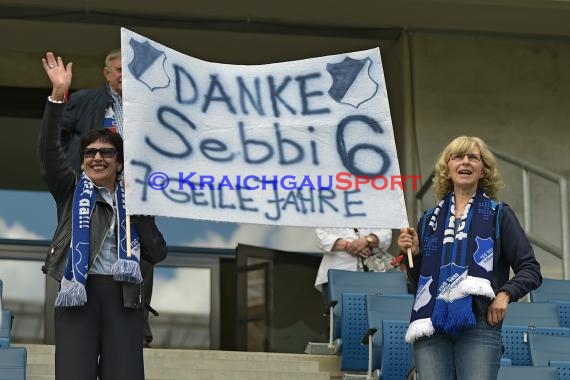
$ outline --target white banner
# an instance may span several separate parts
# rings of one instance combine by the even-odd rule
[[[232,65],[207,62],[186,55],[122,28],[122,74],[125,146],[126,205],[128,214],[147,214],[205,220],[312,227],[374,227],[397,228],[408,225],[402,187],[417,185],[417,177],[402,178],[400,173],[379,49],[264,65]]]

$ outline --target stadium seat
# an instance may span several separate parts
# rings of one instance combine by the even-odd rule
[[[407,282],[404,272],[357,272],[331,269],[328,273],[328,299],[332,301],[340,301],[342,293],[349,292],[353,293],[376,294],[381,294],[385,293],[394,294],[407,294]],[[340,336],[340,321],[342,314],[342,302],[339,302],[334,308],[334,322],[335,326],[333,329],[335,338]]]
[[[559,309],[559,317],[561,326],[570,328],[570,280],[559,280],[544,278],[542,284],[538,289],[531,291],[530,296],[531,302],[553,302],[557,304]]]
[[[548,336],[536,334],[529,334],[529,348],[532,366],[548,366],[555,367],[559,370],[559,379],[570,379],[570,336]]]
[[[11,338],[12,318],[12,314],[10,310],[2,310],[1,314],[2,314],[1,320],[0,333],[0,348],[10,347]]]
[[[502,326],[502,340],[505,350],[503,356],[511,360],[513,366],[527,366],[531,365],[528,343],[528,333],[533,332],[539,334],[562,336],[566,336],[570,335],[570,330],[560,326],[558,307],[555,303],[541,302],[532,303],[522,302],[510,304],[507,314]]]
[[[3,315],[1,313],[3,309],[2,299],[2,295],[3,287],[2,281],[0,278],[0,329],[2,325]],[[1,342],[0,345],[1,347]]]
[[[570,329],[570,300],[560,300],[552,299],[547,302],[553,303],[557,305],[559,321],[561,326],[564,327],[569,327]]]
[[[25,347],[10,347],[8,348],[0,348],[0,380],[26,380],[26,367],[27,353]]]
[[[557,300],[554,299],[550,301],[553,302],[557,304],[559,313],[559,317],[561,326],[570,328],[570,301],[567,301]]]
[[[346,371],[366,371],[368,364],[368,347],[362,344],[362,339],[368,329],[368,323],[366,299],[366,294],[358,293],[342,293],[343,314],[341,321],[342,326],[341,331],[342,352],[341,357],[341,370]]]
[[[547,302],[553,300],[570,301],[570,280],[563,280],[544,278],[540,287],[530,292],[530,298],[532,302]]]
[[[330,328],[329,343],[317,343],[309,342],[306,348],[305,352],[315,354],[335,354],[339,352],[340,348],[340,344],[342,312],[343,307],[342,302],[342,293],[349,293],[376,294],[388,293],[395,294],[407,294],[407,283],[405,273],[396,271],[392,272],[360,272],[332,269],[328,271],[328,284],[326,297],[329,301],[328,308]]]
[[[405,342],[405,335],[409,325],[409,321],[405,320],[384,320],[382,323],[383,336],[382,353],[382,367],[377,378],[384,380],[398,380],[405,379],[410,370],[413,366],[413,359],[411,345]]]
[[[517,302],[509,304],[509,305],[505,319],[503,323],[511,325],[538,326],[545,327],[559,327],[560,323],[559,314],[557,305],[549,302]]]
[[[411,312],[414,297],[410,294],[387,294],[367,295],[360,293],[343,293],[343,310],[341,336],[342,346],[341,369],[345,371],[366,371],[369,375],[376,369],[380,368],[383,341],[382,326],[382,320],[408,320]],[[347,379],[355,377],[351,375],[344,378]],[[374,343],[368,342],[371,336]]]
[[[557,368],[547,367],[539,367],[517,366],[508,366],[504,367],[500,367],[498,375],[497,380],[558,380],[559,377]]]
[[[409,294],[384,294],[382,295],[370,295],[366,296],[366,300],[368,320],[368,333],[372,338],[372,348],[373,352],[371,356],[371,360],[368,364],[368,370],[373,371],[381,368],[383,337],[383,331],[382,322],[385,320],[399,320],[408,321],[412,310],[414,299],[413,295]],[[365,336],[364,340],[368,340]]]
[[[413,358],[411,345],[405,342],[405,335],[409,325],[409,321],[405,320],[383,320],[381,328],[382,332],[382,347],[381,356],[382,368],[369,371],[365,374],[345,374],[343,380],[356,380],[360,379],[367,380],[400,380],[409,378],[410,375],[415,379],[415,372],[411,371],[413,367]],[[371,345],[372,339],[372,334],[367,334],[366,338],[368,339],[369,352],[373,351]]]

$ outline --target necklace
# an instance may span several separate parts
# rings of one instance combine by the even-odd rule
[[[456,208],[455,213],[458,217],[461,217],[466,208],[466,206],[465,206],[461,209]]]

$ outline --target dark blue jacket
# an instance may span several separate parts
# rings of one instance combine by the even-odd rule
[[[531,291],[539,287],[542,281],[542,276],[540,270],[540,265],[535,258],[534,251],[525,233],[512,209],[507,205],[503,203],[502,212],[499,216],[499,220],[495,226],[495,230],[499,227],[499,231],[494,231],[495,241],[493,269],[491,283],[496,295],[499,291],[507,291],[510,296],[510,302],[515,302]],[[475,315],[486,316],[487,310],[491,300],[482,296],[473,296],[473,304]],[[414,289],[417,289],[422,259],[421,254],[414,257],[414,268],[410,270],[410,277]],[[421,235],[422,227],[426,216],[425,212],[418,224],[417,234]],[[513,268],[514,276],[509,279],[510,269]],[[421,253],[422,236],[419,236],[420,248]]]

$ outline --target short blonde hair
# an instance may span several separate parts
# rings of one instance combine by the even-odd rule
[[[118,48],[111,51],[106,55],[105,60],[105,67],[108,67],[111,61],[116,59],[120,59],[121,57],[121,50],[122,49]]]
[[[453,184],[448,172],[448,162],[451,154],[456,153],[467,153],[472,152],[475,148],[479,150],[482,159],[483,167],[482,175],[479,181],[479,185],[490,198],[497,200],[499,191],[504,186],[497,165],[495,157],[483,140],[477,137],[465,136],[460,136],[451,141],[442,151],[435,165],[435,176],[433,180],[435,197],[438,201],[444,198],[446,194],[453,190]]]

